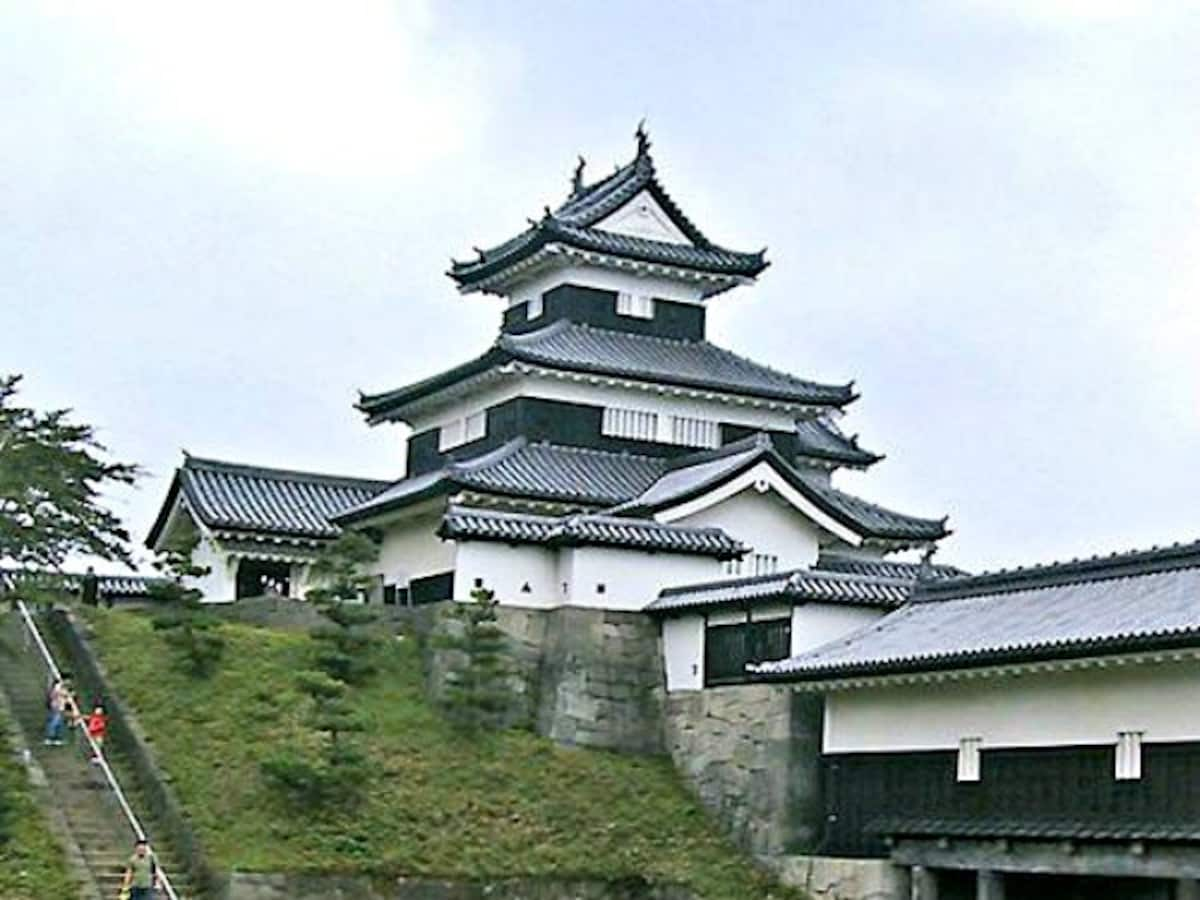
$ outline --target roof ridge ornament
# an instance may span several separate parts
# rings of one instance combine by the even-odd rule
[[[644,116],[639,122],[635,131],[635,139],[637,143],[637,153],[638,157],[648,156],[651,145],[651,140],[646,129],[646,120]]]
[[[573,172],[572,179],[572,198],[577,196],[584,191],[584,182],[583,177],[586,164],[586,160],[583,155],[579,155],[577,165]]]

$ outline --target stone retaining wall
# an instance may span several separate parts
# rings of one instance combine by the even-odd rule
[[[461,882],[403,878],[390,880],[337,876],[234,873],[221,900],[696,900],[691,892],[676,886],[655,886],[635,878],[611,882],[537,879],[510,879],[481,882]]]
[[[883,860],[857,859],[811,856],[786,856],[772,860],[770,868],[784,884],[804,889],[813,900],[911,900],[911,881],[908,869]]]
[[[668,749],[677,767],[697,792],[701,800],[738,844],[760,858],[815,849],[820,833],[822,811],[819,760],[823,703],[814,695],[797,693],[783,686],[759,684],[731,686],[667,694],[665,728]]]

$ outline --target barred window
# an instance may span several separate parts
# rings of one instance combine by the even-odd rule
[[[538,318],[543,315],[544,309],[544,302],[541,294],[529,298],[527,302],[526,311],[526,316],[527,320],[533,320]]]
[[[619,292],[617,296],[616,311],[618,315],[646,319],[652,319],[654,315],[654,301],[652,297],[628,292]]]
[[[606,407],[603,412],[602,421],[602,433],[608,436],[647,441],[657,441],[658,419],[657,413],[627,408],[613,407]]]
[[[700,418],[680,416],[672,416],[670,441],[675,444],[706,448],[715,448],[720,446],[720,431],[718,422]]]

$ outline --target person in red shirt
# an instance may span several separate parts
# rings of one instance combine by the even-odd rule
[[[108,718],[101,703],[97,703],[90,714],[86,718],[86,726],[87,732],[96,746],[98,751],[102,750],[107,728]],[[95,764],[99,764],[99,757],[94,755],[91,761]]]

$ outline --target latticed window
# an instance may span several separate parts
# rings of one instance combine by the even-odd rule
[[[734,683],[748,680],[747,664],[784,659],[790,655],[791,619],[787,617],[762,621],[710,626],[706,629],[705,650],[705,685]]]
[[[714,448],[720,446],[720,431],[718,422],[700,418],[680,416],[675,415],[671,420],[671,432],[670,439],[672,443],[693,447]]]
[[[645,319],[652,319],[654,315],[654,302],[652,297],[628,292],[618,292],[615,311],[620,315]]]
[[[606,407],[603,412],[602,421],[602,433],[608,436],[653,442],[657,439],[658,417],[657,413],[627,408],[613,407]]]

